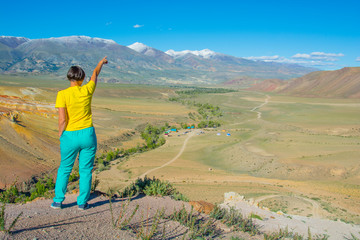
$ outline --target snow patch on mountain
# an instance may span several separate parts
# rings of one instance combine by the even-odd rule
[[[20,45],[29,41],[30,41],[30,39],[23,37],[4,36],[0,36],[0,43],[1,43],[9,47],[14,48],[15,48]]]
[[[130,48],[137,52],[142,53],[145,51],[150,49],[150,47],[148,47],[148,46],[144,44],[139,42],[136,42],[132,44],[127,47]]]
[[[20,37],[8,36],[0,36],[0,39],[15,39],[20,40],[29,41],[30,39],[24,37]]]
[[[93,42],[109,44],[116,44],[116,42],[112,40],[99,38],[94,38],[87,36],[65,36],[65,37],[49,38],[49,40],[65,43],[80,43],[85,41],[88,42]]]
[[[165,52],[165,53],[175,58],[181,57],[187,54],[191,54],[208,59],[209,58],[210,58],[214,56],[218,54],[217,53],[209,49],[205,49],[198,51],[199,50],[191,51],[192,50],[175,51],[171,49]]]

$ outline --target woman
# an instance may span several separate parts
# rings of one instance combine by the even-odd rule
[[[55,209],[61,209],[66,193],[69,176],[72,170],[76,158],[79,153],[79,159],[80,189],[77,201],[79,210],[84,210],[89,207],[87,203],[90,194],[92,179],[92,171],[97,145],[97,140],[92,120],[91,105],[91,100],[97,84],[97,78],[101,71],[103,65],[108,63],[106,56],[98,64],[94,70],[89,82],[83,86],[81,86],[85,78],[85,73],[83,69],[77,66],[71,66],[66,76],[70,82],[70,87],[64,90],[58,92],[55,108],[58,108],[59,118],[59,132],[60,142],[61,162],[58,171],[55,189],[55,195],[51,207]]]

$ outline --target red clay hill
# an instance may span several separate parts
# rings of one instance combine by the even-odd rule
[[[269,91],[295,96],[306,97],[344,98],[360,98],[360,67],[347,67],[339,70],[331,71],[321,71],[313,72],[298,78],[292,79],[288,81],[274,80],[266,80],[250,88],[250,90],[270,92]]]

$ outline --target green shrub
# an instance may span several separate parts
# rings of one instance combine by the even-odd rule
[[[6,203],[15,203],[17,202],[22,199],[19,196],[19,191],[17,185],[16,187],[16,182],[15,182],[7,189],[0,194],[0,201]]]
[[[119,195],[125,197],[132,196],[143,193],[143,194],[153,196],[170,196],[176,200],[188,201],[188,198],[182,194],[177,191],[175,187],[170,183],[168,181],[164,181],[157,179],[154,176],[152,179],[145,176],[144,179],[138,178],[135,182],[128,186],[121,192],[119,192]]]
[[[233,208],[230,208],[229,210],[215,206],[215,207],[211,213],[210,212],[210,217],[221,221],[228,226],[234,228],[234,230],[239,231],[247,232],[252,235],[260,234],[260,232],[257,226],[252,220],[252,218],[247,218],[243,217],[241,213]]]
[[[55,184],[51,176],[44,176],[44,177],[33,180],[33,182],[29,183],[26,184],[28,185],[22,188],[26,189],[30,189],[26,191],[20,191],[16,184],[16,182],[12,184],[9,188],[0,193],[0,201],[2,202],[9,203],[13,203],[31,201],[38,197],[51,197],[53,196],[53,192],[51,191],[55,188]]]
[[[286,239],[303,240],[307,239],[308,240],[326,240],[330,237],[329,236],[325,234],[323,235],[318,235],[312,236],[312,235],[309,228],[308,231],[308,236],[309,237],[305,238],[301,235],[297,233],[289,232],[288,228],[284,228],[286,229],[281,229],[277,232],[269,233],[265,233],[264,236],[264,240],[271,240]]]
[[[174,188],[168,181],[162,181],[158,179],[152,179],[154,180],[150,181],[150,184],[145,187],[143,191],[144,193],[145,194],[151,196],[167,196],[172,195],[175,189]]]
[[[191,210],[188,214],[184,206],[179,210],[174,210],[174,212],[168,217],[167,218],[171,220],[176,221],[185,226],[188,227],[188,238],[193,239],[205,239],[217,237],[218,231],[215,226],[213,221],[207,220],[207,221],[200,217],[198,213],[196,215],[193,211],[192,207]]]
[[[175,200],[180,201],[189,202],[189,198],[184,195],[183,194],[179,192],[176,192],[172,194],[171,197]]]
[[[69,182],[74,182],[76,181],[80,178],[79,171],[75,169],[70,175],[69,178]]]

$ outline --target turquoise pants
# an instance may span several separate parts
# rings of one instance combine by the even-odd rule
[[[75,131],[64,131],[60,138],[60,143],[61,161],[56,180],[54,202],[64,202],[69,176],[72,170],[77,155],[79,154],[79,172],[80,176],[79,185],[79,195],[77,199],[77,204],[80,205],[84,204],[88,201],[90,194],[92,179],[92,172],[95,155],[97,147],[97,140],[94,127],[87,128]]]

